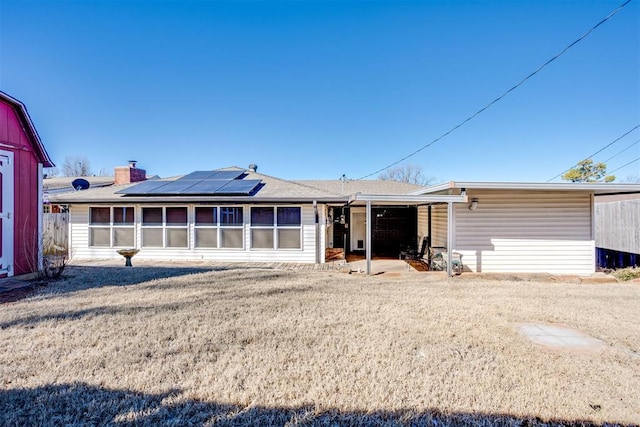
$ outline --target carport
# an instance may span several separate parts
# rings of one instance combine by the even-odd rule
[[[374,195],[357,193],[349,197],[349,206],[365,206],[366,218],[366,232],[365,247],[366,273],[371,275],[372,243],[372,206],[396,206],[400,205],[413,206],[425,206],[439,204],[447,204],[447,249],[447,275],[452,276],[452,247],[454,228],[454,216],[453,204],[458,203],[468,203],[468,197],[464,191],[459,195]]]

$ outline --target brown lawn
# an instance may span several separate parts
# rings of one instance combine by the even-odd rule
[[[442,279],[421,274],[399,277],[349,275],[328,272],[245,269],[214,270],[193,268],[111,267],[68,266],[65,279],[39,291],[34,297],[0,306],[0,425],[455,425],[640,424],[640,286],[629,284],[582,284]],[[608,347],[595,353],[541,348],[519,334],[518,323],[561,323],[605,342]]]

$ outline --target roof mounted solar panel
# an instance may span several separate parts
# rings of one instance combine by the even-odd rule
[[[172,181],[164,181],[154,180],[152,181],[144,181],[116,192],[116,194],[135,195],[143,195],[148,194],[149,190],[154,190],[163,186],[171,182]]]
[[[207,179],[198,182],[198,183],[181,192],[181,194],[213,194],[220,188],[229,183],[229,180],[217,179]]]
[[[191,173],[180,178],[181,179],[199,179],[199,180],[212,178],[216,173],[216,171],[195,171]]]
[[[242,170],[213,170],[211,171],[195,171],[191,173],[180,178],[181,179],[197,179],[201,180],[206,179],[227,180],[237,179],[246,173]]]
[[[180,179],[170,182],[163,186],[155,189],[148,191],[148,194],[165,194],[169,195],[180,194],[184,191],[202,181],[203,180],[198,180],[181,178]]]
[[[196,171],[172,181],[163,180],[145,181],[127,188],[120,190],[117,194],[144,196],[154,196],[163,195],[168,196],[191,195],[249,195],[263,182],[260,180],[248,180],[242,179],[247,176],[243,170],[223,170],[219,171]]]
[[[214,195],[249,195],[257,186],[261,184],[261,180],[230,180],[227,184],[215,191]]]
[[[225,180],[234,180],[238,179],[246,173],[242,170],[217,170],[219,171],[214,171],[215,173],[213,177],[212,177],[208,179]]]

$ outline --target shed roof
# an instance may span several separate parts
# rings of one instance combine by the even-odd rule
[[[25,105],[20,101],[1,91],[0,92],[0,99],[13,107],[18,117],[22,124],[26,134],[31,142],[35,152],[38,158],[44,167],[53,167],[55,166],[45,149],[32,121],[28,113]]]
[[[627,194],[640,193],[640,184],[626,183],[575,183],[571,182],[555,183],[523,182],[481,182],[459,181],[452,181],[428,187],[413,192],[414,195],[441,193],[451,193],[465,189],[515,190],[526,191],[581,191],[588,192],[598,195]]]

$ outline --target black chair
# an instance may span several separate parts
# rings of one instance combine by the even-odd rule
[[[411,260],[421,260],[424,256],[426,252],[428,246],[429,240],[429,236],[423,238],[420,250],[418,253],[416,250],[409,249],[411,250],[401,251],[399,257],[400,260],[404,259]]]

